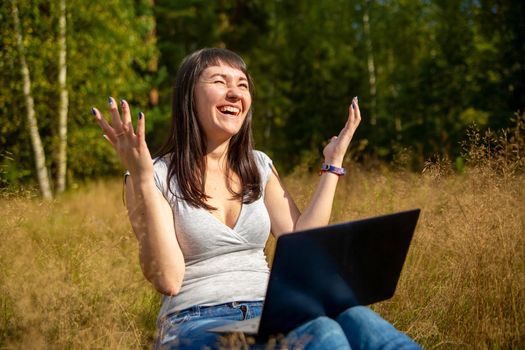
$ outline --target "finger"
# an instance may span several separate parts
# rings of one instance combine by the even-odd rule
[[[114,144],[109,137],[105,134],[103,134],[103,138],[107,140],[114,148],[115,146]]]
[[[336,139],[338,139],[342,142],[347,141],[351,138],[351,131],[349,125],[348,127],[349,122],[347,122],[347,123],[343,129],[340,132],[337,138],[336,136]]]
[[[124,133],[122,132],[118,135],[114,128],[110,125],[102,115],[98,109],[94,108],[92,108],[92,112],[97,122],[101,128],[104,134],[104,138],[109,141],[111,145],[115,147],[116,142],[118,137]]]
[[[137,129],[136,134],[140,141],[141,142],[145,142],[145,117],[143,112],[139,112],[138,115]]]
[[[359,109],[357,102],[357,97],[354,97],[351,103],[348,108],[348,118],[343,128],[339,134],[339,138],[345,141],[349,141],[353,134],[353,130],[355,130],[354,126],[356,122],[359,123],[357,114]]]
[[[91,111],[94,116],[97,123],[105,134],[108,135],[114,135],[114,131],[113,129],[103,117],[98,109],[97,109],[93,107]]]
[[[348,116],[347,121],[345,125],[345,128],[348,128],[349,124],[355,119],[355,105],[353,100],[352,102],[348,108]]]
[[[123,116],[122,120],[123,124],[123,127],[124,125],[127,132],[132,131],[133,129],[131,118],[131,114],[129,104],[123,98],[120,102]]]
[[[112,126],[114,129],[116,133],[118,133],[122,132],[123,128],[123,124],[121,120],[117,105],[115,100],[110,96],[108,99],[109,108],[112,119]]]
[[[333,136],[325,142],[324,146],[326,146],[333,142],[337,140],[340,135],[338,136]]]
[[[355,96],[352,102],[352,106],[355,113],[355,118],[357,122],[360,122],[361,118],[361,115],[359,105],[358,97],[356,96]]]

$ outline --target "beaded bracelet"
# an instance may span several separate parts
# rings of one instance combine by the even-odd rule
[[[346,170],[344,168],[340,167],[332,166],[334,165],[323,164],[321,167],[319,174],[320,176],[322,173],[329,172],[335,174],[339,176],[342,176],[346,174]]]

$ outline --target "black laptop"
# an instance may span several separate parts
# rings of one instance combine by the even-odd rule
[[[224,333],[229,332],[243,332],[249,335],[255,335],[260,340],[266,340],[270,335],[285,334],[302,324],[320,316],[335,317],[348,308],[357,305],[367,305],[388,299],[393,296],[418,219],[420,210],[416,209],[397,213],[327,226],[280,236],[277,241],[275,254],[261,316],[215,328],[209,331]]]

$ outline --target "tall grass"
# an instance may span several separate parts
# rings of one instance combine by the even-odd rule
[[[138,262],[137,245],[130,229],[121,199],[121,188],[118,181],[95,183],[52,203],[45,203],[37,199],[16,197],[0,199],[0,343],[0,348],[69,348],[73,349],[120,348],[141,348],[152,341],[159,298],[143,279]]]
[[[427,348],[453,349],[460,348],[525,348],[525,176],[521,175],[508,178],[497,177],[494,173],[481,170],[473,170],[463,175],[435,176],[419,176],[409,173],[376,172],[372,173],[355,169],[340,185],[336,201],[334,222],[420,207],[422,212],[412,245],[394,299],[373,306],[375,310]],[[292,192],[302,193],[304,202],[309,194],[304,188],[314,189],[315,179],[306,179],[289,181]]]
[[[478,158],[463,174],[455,174],[446,160],[428,164],[423,174],[383,169],[368,171],[355,167],[340,181],[333,213],[333,223],[417,207],[423,210],[395,297],[372,307],[382,315],[428,349],[512,349],[525,348],[525,176],[520,165],[501,168],[505,164],[488,157],[485,163]],[[0,199],[0,348],[134,349],[151,347],[160,298],[142,277],[138,263],[137,244],[131,231],[121,199],[121,182],[117,180],[90,184],[51,203],[42,202],[29,194],[3,195]],[[293,175],[284,180],[301,208],[305,206],[317,182],[317,175]]]

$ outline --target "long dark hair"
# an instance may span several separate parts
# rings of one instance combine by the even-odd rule
[[[205,192],[206,161],[205,152],[207,147],[206,138],[198,123],[194,98],[194,90],[197,79],[207,67],[225,64],[240,70],[246,75],[249,85],[249,91],[253,95],[253,84],[245,63],[240,56],[233,52],[222,48],[205,48],[191,54],[183,60],[177,73],[173,96],[171,129],[167,140],[157,153],[156,157],[169,157],[167,181],[169,192],[176,193],[171,187],[171,180],[175,175],[181,197],[191,205],[209,210],[217,209],[205,203],[208,198]],[[261,197],[261,179],[253,155],[253,139],[251,130],[252,112],[251,107],[239,132],[231,138],[227,153],[228,171],[232,171],[239,176],[241,184],[241,192],[236,192],[231,188],[231,184],[227,181],[227,186],[234,199],[240,199],[244,203],[251,203]]]

